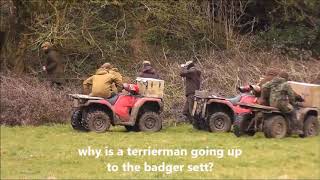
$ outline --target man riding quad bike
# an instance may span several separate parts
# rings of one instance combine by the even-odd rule
[[[106,99],[99,97],[92,97],[87,95],[75,94],[70,94],[74,101],[74,111],[72,115],[71,122],[72,127],[77,130],[88,131],[94,131],[99,133],[107,131],[111,125],[122,125],[129,131],[159,131],[162,127],[162,120],[159,115],[163,109],[163,102],[162,98],[146,97],[139,94],[139,87],[135,84],[124,84],[123,87],[129,93],[120,93],[112,98]]]
[[[230,132],[232,125],[235,120],[237,116],[245,114],[250,114],[251,110],[241,107],[236,103],[240,102],[251,103],[257,103],[257,98],[256,96],[259,91],[259,87],[254,85],[247,86],[242,87],[238,88],[241,93],[237,96],[233,98],[227,99],[229,98],[218,97],[213,95],[209,95],[207,91],[196,91],[194,99],[194,105],[192,113],[193,121],[193,127],[197,129],[206,130],[213,132]]]
[[[319,131],[318,113],[317,106],[319,109],[319,104],[317,101],[319,97],[320,87],[314,84],[302,83],[292,81],[288,81],[288,73],[283,71],[279,73],[279,77],[277,77],[265,84],[262,88],[261,98],[264,105],[261,105],[249,103],[238,103],[241,107],[246,108],[253,112],[246,117],[240,115],[234,125],[234,132],[236,136],[249,135],[254,135],[255,132],[262,130],[267,138],[281,138],[293,134],[297,134],[303,137],[318,135]]]
[[[260,131],[264,132],[265,137],[270,138],[282,138],[286,136],[290,136],[293,132],[294,124],[291,119],[290,115],[283,113],[278,109],[274,107],[267,106],[256,104],[242,103],[238,103],[240,107],[245,108],[253,112],[249,116],[251,117],[241,118],[237,119],[234,125],[234,134],[238,137],[245,135],[253,136],[256,132]],[[315,136],[319,134],[319,129],[318,114],[317,108],[309,107],[299,107],[297,110],[297,114],[298,120],[302,122],[303,124],[302,130],[303,134],[298,134],[303,137]]]

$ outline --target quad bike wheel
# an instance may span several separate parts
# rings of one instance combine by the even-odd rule
[[[107,131],[110,127],[111,125],[111,121],[109,115],[105,112],[101,110],[91,110],[93,111],[89,111],[86,118],[86,122],[88,123],[88,126],[91,131],[94,131],[98,133],[102,133]]]
[[[208,120],[208,128],[210,132],[229,132],[231,130],[231,126],[232,124],[231,119],[228,114],[227,114],[223,112],[216,112],[211,115]]]
[[[250,136],[254,136],[255,134],[255,130],[251,129],[247,130],[250,123],[250,120],[245,117],[239,117],[235,122],[233,128],[233,130],[234,134],[238,137],[246,135]]]
[[[304,123],[303,132],[303,133],[302,137],[306,137],[317,136],[319,133],[319,123],[316,116],[310,115],[309,115],[306,119]]]
[[[138,123],[139,130],[143,131],[147,131],[154,132],[161,130],[162,126],[162,120],[160,118],[159,114],[155,112],[146,112],[139,118]]]
[[[81,131],[87,131],[87,129],[83,126],[81,120],[82,122],[82,112],[78,109],[76,110],[72,113],[71,120],[71,125],[73,129]]]
[[[265,120],[264,129],[264,133],[265,137],[270,138],[284,138],[287,134],[288,128],[287,123],[284,117],[279,115],[274,115]]]

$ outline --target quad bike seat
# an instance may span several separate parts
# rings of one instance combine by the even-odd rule
[[[258,104],[244,103],[240,102],[236,104],[240,105],[242,107],[247,108],[251,108],[255,110],[265,111],[269,112],[273,111],[271,112],[276,112],[280,113],[281,111],[277,108],[269,106],[262,105]]]
[[[236,97],[226,99],[228,100],[228,101],[235,105],[236,104],[239,102],[240,102],[241,99],[241,95],[237,95]]]
[[[115,95],[110,98],[106,99],[111,105],[114,105],[118,99],[119,97],[119,95],[117,94]]]

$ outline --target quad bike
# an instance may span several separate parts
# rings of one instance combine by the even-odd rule
[[[206,130],[213,132],[230,132],[232,125],[235,120],[237,116],[244,114],[251,114],[251,111],[252,110],[240,107],[237,103],[240,102],[252,103],[256,103],[257,99],[252,88],[246,90],[240,89],[241,94],[233,98],[229,99],[212,95],[211,95],[206,91],[196,91],[194,99],[194,105],[192,113],[193,121],[193,126],[195,129]]]
[[[163,100],[160,98],[145,97],[138,94],[139,90],[138,86],[134,84],[130,84],[128,85],[124,85],[125,90],[130,93],[125,94],[121,93],[109,99],[105,99],[100,97],[95,97],[79,94],[70,94],[70,97],[73,99],[74,103],[73,107],[74,111],[71,118],[71,124],[74,129],[85,131],[94,131],[98,133],[107,131],[111,125],[122,125],[129,131],[151,131],[153,132],[161,130],[162,126],[162,120],[159,115],[163,109]]]
[[[251,117],[240,116],[234,124],[234,134],[238,137],[245,135],[253,136],[256,132],[260,131],[264,132],[265,137],[270,138],[281,138],[289,136],[293,133],[293,124],[291,120],[290,121],[290,116],[283,113],[279,111],[279,109],[273,107],[260,105],[258,104],[238,103],[240,107],[245,108],[252,111]],[[299,129],[303,131],[303,134],[300,134],[300,137],[304,137],[315,136],[319,134],[319,130],[318,113],[317,108],[305,107],[300,107],[297,111],[297,116],[298,120],[303,122],[303,129]]]

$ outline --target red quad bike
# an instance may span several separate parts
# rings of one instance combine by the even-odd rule
[[[234,134],[238,137],[245,135],[251,135],[256,132],[260,131],[264,132],[265,137],[270,138],[281,138],[292,135],[293,124],[289,116],[281,112],[276,108],[268,106],[259,105],[259,104],[238,103],[240,107],[245,108],[252,111],[252,118],[248,118],[244,117],[237,120],[234,125]],[[297,111],[297,116],[298,120],[303,122],[303,134],[299,137],[304,137],[315,136],[319,134],[319,130],[318,113],[317,108],[309,107],[300,107]]]
[[[122,125],[129,131],[153,131],[151,132],[159,131],[162,127],[162,120],[159,115],[163,109],[163,100],[160,98],[154,98],[138,95],[139,89],[137,85],[131,84],[123,87],[130,93],[128,94],[123,94],[121,93],[109,99],[106,99],[98,97],[92,97],[87,95],[77,94],[70,94],[70,96],[74,102],[73,108],[75,109],[72,115],[71,122],[72,127],[77,130],[88,131],[93,131],[100,133],[107,131],[111,125]]]
[[[243,108],[236,104],[239,102],[256,103],[257,99],[255,95],[250,90],[246,91],[241,91],[242,93],[234,98],[229,99],[212,95],[211,95],[206,91],[196,91],[195,96],[194,105],[192,113],[193,121],[193,128],[201,130],[207,130],[211,132],[229,132],[233,123],[238,116],[245,114],[252,114],[250,109]]]

